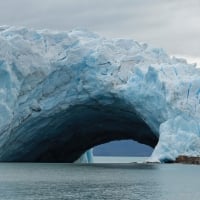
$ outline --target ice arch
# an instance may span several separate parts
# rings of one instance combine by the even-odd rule
[[[108,40],[88,31],[76,30],[69,32],[37,31],[4,26],[0,28],[0,161],[41,161],[72,162],[82,155],[85,151],[98,144],[117,139],[132,139],[156,148],[151,157],[154,161],[174,160],[179,155],[200,155],[200,126],[199,128],[200,72],[193,65],[189,65],[186,61],[169,57],[162,49],[158,49],[130,40],[117,39],[113,40]]]
[[[14,161],[25,161],[48,162],[72,162],[79,158],[85,151],[97,145],[114,140],[121,139],[132,139],[145,144],[155,147],[158,139],[156,137],[148,126],[130,107],[123,102],[113,99],[112,104],[104,105],[96,104],[96,102],[89,102],[83,105],[79,105],[73,106],[66,111],[61,111],[52,116],[51,119],[47,118],[39,118],[25,122],[22,127],[15,131],[15,134],[19,135],[16,141],[12,141],[8,142],[9,146],[13,144],[13,149],[10,154],[5,154],[4,158]],[[30,136],[26,139],[27,135],[22,135],[24,130]],[[28,132],[31,131],[31,136]]]

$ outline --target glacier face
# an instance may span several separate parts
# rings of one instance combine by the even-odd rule
[[[132,139],[151,146],[155,148],[150,160],[163,162],[173,160],[180,155],[200,155],[200,71],[193,65],[189,65],[184,59],[171,58],[162,50],[132,40],[118,39],[109,40],[85,30],[74,30],[70,32],[60,32],[45,30],[38,31],[22,28],[4,26],[0,28],[0,161],[38,161],[73,162],[81,156],[84,161],[92,161],[91,151],[86,151],[94,146],[106,142],[119,139]]]

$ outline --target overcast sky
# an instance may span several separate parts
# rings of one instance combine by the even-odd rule
[[[98,33],[106,37],[131,38],[140,41],[149,43],[156,47],[163,47],[169,54],[190,57],[194,60],[200,56],[200,0],[0,0],[0,24],[14,25],[17,26],[25,26],[40,29],[46,28],[60,30],[70,30],[77,27],[82,27]]]

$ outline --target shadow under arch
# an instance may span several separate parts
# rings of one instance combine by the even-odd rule
[[[106,104],[100,104],[92,100],[86,103],[72,106],[65,111],[55,113],[54,116],[47,116],[43,118],[36,118],[26,122],[23,126],[16,131],[28,130],[35,126],[35,133],[27,140],[21,137],[22,143],[18,148],[20,151],[12,149],[12,154],[5,154],[1,159],[6,161],[39,162],[73,162],[78,159],[81,155],[89,149],[100,144],[101,144],[116,140],[131,139],[150,146],[155,147],[158,141],[157,137],[148,126],[137,114],[132,107],[123,100],[117,99],[114,102]],[[18,142],[21,138],[17,138]]]

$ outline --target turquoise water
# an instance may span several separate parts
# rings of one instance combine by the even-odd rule
[[[200,192],[199,188],[200,182],[200,166],[176,164],[129,164],[123,163],[119,164],[113,163],[106,163],[108,164],[99,163],[87,165],[88,164],[59,164],[7,163],[0,163],[0,200],[69,200],[73,199],[78,200],[101,200],[105,199],[114,200],[192,200],[198,200],[200,197]]]

